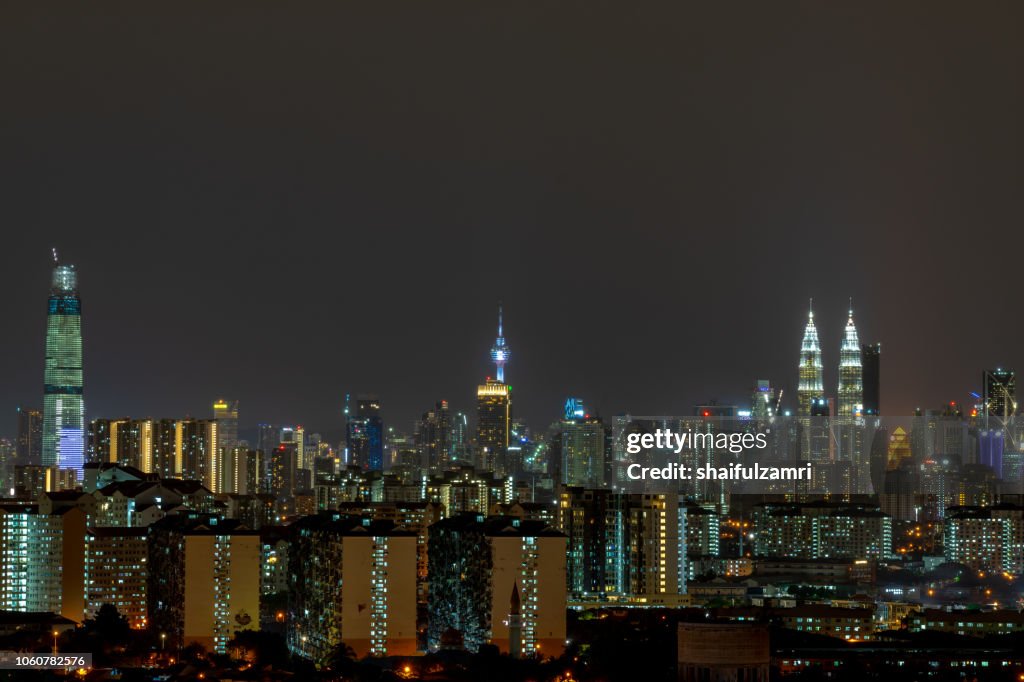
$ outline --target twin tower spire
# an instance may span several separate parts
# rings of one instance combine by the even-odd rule
[[[863,409],[863,379],[860,342],[853,318],[852,299],[851,299],[847,324],[840,350],[838,397],[834,416],[851,417],[858,415]],[[824,399],[823,364],[821,347],[814,319],[812,298],[807,323],[802,341],[799,368],[798,399],[798,415],[803,416],[811,416],[814,403]]]

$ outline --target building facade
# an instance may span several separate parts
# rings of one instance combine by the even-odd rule
[[[430,590],[428,600],[428,648],[436,649],[449,631],[458,631],[467,650],[477,651],[481,645],[491,643],[507,654],[514,648],[543,657],[556,657],[564,651],[566,627],[566,536],[544,523],[508,517],[487,517],[482,514],[464,514],[437,522],[430,527],[429,556]]]
[[[291,526],[292,538],[288,553],[291,578],[288,593],[288,646],[293,652],[316,662],[323,662],[338,643],[345,642],[358,656],[413,655],[417,649],[416,613],[417,609],[417,542],[415,533],[398,528],[393,522],[346,516],[331,511],[301,518]]]
[[[78,291],[77,273],[73,265],[62,265],[57,263],[53,271],[47,317],[46,352],[44,380],[42,446],[41,457],[43,465],[73,470],[80,480],[85,452],[85,433],[83,391],[81,304]]]
[[[148,554],[148,619],[152,626],[169,636],[173,644],[186,645],[197,643],[209,650],[224,654],[227,644],[239,630],[259,630],[260,600],[261,543],[259,535],[238,522],[211,515],[186,514],[166,518],[150,527]]]

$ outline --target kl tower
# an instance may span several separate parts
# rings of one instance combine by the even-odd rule
[[[504,384],[504,367],[508,360],[510,355],[510,350],[505,341],[503,334],[503,311],[501,302],[498,303],[498,319],[497,338],[491,350],[491,357],[496,366],[496,381]]]

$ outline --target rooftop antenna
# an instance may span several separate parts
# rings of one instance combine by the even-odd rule
[[[52,247],[52,254],[55,265],[58,265],[59,263],[58,255],[56,247]]]
[[[491,357],[496,366],[496,380],[504,384],[504,368],[509,358],[510,350],[506,344],[503,335],[503,305],[501,299],[498,300],[498,335],[495,342],[491,350]]]

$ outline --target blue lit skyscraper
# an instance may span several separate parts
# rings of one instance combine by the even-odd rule
[[[358,396],[356,413],[349,417],[347,428],[347,446],[349,453],[349,465],[357,465],[365,470],[380,471],[384,469],[384,427],[380,412],[381,406],[379,399],[375,396]]]
[[[76,470],[76,477],[81,478],[84,457],[85,435],[83,396],[81,305],[77,285],[77,274],[74,266],[59,264],[54,250],[54,266],[48,307],[44,382],[42,460],[43,465]]]

